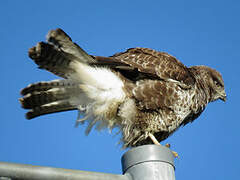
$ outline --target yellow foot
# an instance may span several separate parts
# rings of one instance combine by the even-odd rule
[[[168,143],[164,145],[166,146],[164,147],[170,148],[171,145]]]
[[[175,158],[179,158],[179,156],[177,152],[171,150],[172,153]]]
[[[150,137],[154,144],[159,145],[161,145],[157,140],[153,134],[151,133],[149,133],[149,137]],[[175,158],[179,158],[179,156],[177,152],[171,150],[172,153]],[[169,144],[164,145],[170,149],[170,144]]]
[[[177,152],[171,150],[172,153],[175,158],[179,158],[179,156]],[[170,149],[170,144],[168,143],[164,146]]]

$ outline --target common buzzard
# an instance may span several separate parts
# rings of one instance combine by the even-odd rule
[[[123,147],[131,147],[140,145],[153,143],[157,144],[161,141],[165,139],[174,132],[181,126],[193,121],[202,113],[208,103],[220,99],[226,101],[226,96],[223,79],[219,72],[207,66],[197,66],[187,67],[174,57],[164,52],[160,52],[146,48],[132,48],[120,53],[107,57],[89,55],[75,43],[73,43],[71,39],[65,32],[60,29],[56,29],[49,32],[47,36],[47,42],[40,42],[36,46],[29,49],[29,57],[37,64],[39,68],[47,70],[63,78],[57,80],[40,82],[29,85],[21,91],[22,97],[20,100],[22,107],[29,110],[26,114],[26,119],[31,119],[41,115],[70,110],[78,110],[84,117],[77,120],[80,124],[86,121],[89,123],[86,133],[88,134],[93,126],[95,125],[97,129],[118,127],[122,134]]]

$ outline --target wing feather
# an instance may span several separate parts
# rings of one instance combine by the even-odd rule
[[[188,86],[194,84],[195,80],[188,68],[179,61],[174,57],[168,54],[163,52],[159,52],[151,49],[145,48],[131,48],[124,52],[118,53],[110,57],[100,57],[96,56],[95,58],[98,64],[106,65],[119,70],[131,71],[136,70],[141,73],[145,75],[149,75],[153,78],[159,78],[164,80],[169,81],[173,80]]]
[[[41,42],[39,43],[35,46],[29,49],[29,56],[41,69],[45,69],[59,76],[64,78],[68,78],[70,74],[71,74],[75,72],[77,70],[70,66],[71,61],[72,62],[78,62],[86,64],[95,62],[94,58],[87,54],[84,50],[71,40],[71,39],[65,32],[60,29],[55,29],[57,30],[52,30],[48,33],[47,38],[47,42]]]
[[[167,82],[155,80],[141,80],[143,81],[139,81],[133,89],[133,94],[134,98],[138,101],[136,101],[143,109],[154,110],[162,109],[167,110],[172,110],[175,103],[176,102],[177,102],[179,98],[176,92],[177,85],[175,83],[171,82]]]

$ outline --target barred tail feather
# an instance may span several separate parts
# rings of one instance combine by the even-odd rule
[[[38,92],[50,90],[50,89],[59,87],[74,86],[75,84],[69,80],[54,80],[50,81],[47,81],[49,82],[44,81],[28,85],[28,86],[22,89],[20,93],[24,96],[25,95],[31,92],[33,92],[38,91]]]
[[[67,100],[63,100],[61,101],[57,101],[50,103],[35,107],[26,113],[26,118],[28,119],[32,119],[39,116],[43,115],[48,114],[59,112],[67,111],[71,110],[75,110],[77,109],[76,107],[71,105]]]
[[[32,84],[22,90],[21,93],[23,97],[19,99],[22,107],[29,110],[26,115],[26,119],[31,119],[41,115],[64,111],[73,110],[77,109],[80,105],[84,106],[88,103],[86,98],[81,90],[78,85],[68,80],[55,80],[53,81],[45,82],[41,82],[34,84]]]

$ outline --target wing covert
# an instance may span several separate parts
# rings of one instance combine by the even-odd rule
[[[167,81],[175,80],[188,86],[194,84],[195,80],[191,74],[188,70],[189,69],[174,57],[164,52],[159,52],[151,49],[145,48],[131,48],[126,51],[112,55],[114,56],[103,58],[105,57],[100,57],[96,56],[97,63],[105,62],[103,64],[115,66],[115,68],[127,70],[131,71],[135,69],[141,73],[145,73],[153,77],[157,77]]]

